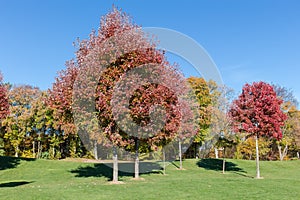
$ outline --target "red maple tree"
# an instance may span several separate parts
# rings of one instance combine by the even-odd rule
[[[3,83],[2,80],[3,82],[3,77],[1,73],[0,74],[0,120],[4,119],[8,114],[9,112],[9,103],[7,93],[7,89]]]
[[[251,85],[246,83],[242,90],[242,94],[237,98],[239,99],[234,100],[231,108],[229,112],[233,122],[233,127],[235,132],[244,133],[249,137],[254,136],[256,139],[256,150],[257,172],[257,178],[260,178],[259,165],[259,156],[258,149],[257,138],[261,136],[274,138],[281,139],[282,135],[281,128],[284,124],[284,121],[288,118],[281,109],[282,100],[277,97],[276,93],[271,85],[264,82],[255,82]]]
[[[64,136],[66,137],[70,134],[76,134],[76,131],[74,123],[72,111],[73,91],[73,85],[78,73],[78,69],[75,62],[73,60],[66,62],[66,70],[63,70],[58,73],[58,76],[53,84],[52,88],[48,90],[49,96],[48,103],[54,112],[55,123],[54,126],[59,130],[64,132]]]
[[[134,24],[129,16],[120,10],[114,9],[102,18],[98,32],[92,31],[89,39],[78,42],[78,49],[74,62],[69,62],[67,70],[62,72],[56,80],[50,93],[51,106],[56,109],[60,120],[66,125],[74,125],[74,120],[82,133],[81,138],[86,137],[88,143],[92,140],[106,146],[110,145],[123,148],[130,151],[139,152],[155,150],[159,146],[164,146],[178,135],[183,115],[190,120],[187,110],[182,107],[188,107],[188,103],[179,98],[186,93],[185,82],[183,77],[176,68],[168,63],[165,58],[164,52],[157,50],[155,42],[150,41],[146,34],[142,32],[141,27]],[[157,128],[155,123],[151,124],[153,107],[157,110],[165,110],[166,117],[164,127],[153,135],[140,131],[135,134],[120,127],[117,122],[121,121],[122,115],[129,109],[129,118],[143,130],[148,129],[148,133]],[[113,101],[117,83],[126,79],[126,73],[137,68],[141,69],[143,73],[136,73],[132,79],[136,81],[146,79],[150,75],[157,74],[160,78],[152,78],[149,83],[144,83],[134,90],[129,99],[129,106],[124,110],[126,102],[122,98],[129,96],[128,89],[119,89],[120,98]],[[117,181],[117,155],[114,151],[114,166],[113,181]],[[132,80],[126,80],[123,86],[127,88]],[[96,114],[98,123],[92,117]],[[113,113],[113,107],[118,112]],[[135,159],[138,163],[138,153]],[[97,129],[99,123],[101,130]]]
[[[177,98],[186,93],[187,89],[185,86],[183,76],[175,69],[177,68],[168,63],[163,52],[156,49],[156,43],[149,40],[137,25],[133,24],[127,14],[119,10],[114,8],[112,12],[108,13],[101,21],[100,27],[97,35],[92,33],[89,40],[81,42],[79,51],[77,53],[77,58],[80,67],[82,79],[78,86],[82,89],[75,94],[82,97],[80,99],[87,98],[87,102],[93,91],[89,89],[97,80],[96,95],[95,93],[97,115],[100,125],[103,129],[106,136],[114,146],[120,147],[130,151],[136,152],[136,164],[138,161],[138,152],[148,152],[162,146],[167,144],[178,135],[179,129],[184,113],[183,107],[185,103]],[[151,110],[154,107],[165,110],[166,117],[164,126],[161,130],[155,131],[158,127],[156,123],[151,124]],[[130,94],[129,88],[135,88],[133,82],[137,84],[142,83]],[[137,128],[134,132],[130,129],[131,125]],[[126,75],[129,72],[132,72],[129,79]],[[89,85],[86,80],[94,80]],[[142,82],[152,76],[148,82]],[[125,126],[121,127],[120,122],[122,121]],[[124,122],[124,112],[127,116]],[[138,177],[137,170],[134,177]],[[116,84],[122,82],[121,86]],[[132,96],[127,100],[128,95]]]

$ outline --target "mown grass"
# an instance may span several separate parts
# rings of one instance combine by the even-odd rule
[[[184,160],[184,166],[185,170],[179,170],[175,167],[178,163],[169,164],[166,171],[168,175],[162,175],[158,169],[161,168],[155,163],[147,163],[141,164],[145,173],[141,175],[144,180],[132,180],[132,173],[120,173],[120,178],[125,184],[113,185],[108,183],[111,178],[111,170],[107,165],[101,164],[60,161],[40,160],[20,159],[5,157],[0,157],[0,199],[7,200],[19,199],[23,200],[30,199],[129,199],[235,199],[300,199],[300,161],[268,162],[261,162],[261,175],[265,178],[258,180],[253,178],[255,175],[255,162],[243,160],[228,160],[226,174],[221,174],[221,161],[213,159],[199,160]],[[119,166],[127,168],[134,167],[124,163]],[[150,169],[154,169],[154,173],[149,173]]]

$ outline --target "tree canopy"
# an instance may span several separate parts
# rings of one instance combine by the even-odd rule
[[[272,137],[278,139],[282,138],[282,133],[281,128],[284,124],[287,117],[282,111],[280,106],[284,102],[278,98],[272,86],[269,84],[262,82],[256,82],[251,85],[247,84],[243,87],[241,96],[239,95],[238,99],[234,100],[231,108],[229,112],[233,120],[235,132],[239,132],[249,134],[249,136],[257,135],[260,136]]]
[[[9,112],[9,105],[8,98],[7,89],[3,83],[3,77],[0,71],[0,120],[4,119],[8,114]]]

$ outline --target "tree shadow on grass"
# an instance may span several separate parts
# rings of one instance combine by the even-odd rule
[[[31,182],[25,181],[12,181],[14,182],[0,183],[0,188],[3,187],[15,187],[24,185],[29,184],[34,182],[32,180]]]
[[[0,170],[4,170],[13,168],[17,167],[20,163],[21,160],[29,161],[33,161],[36,159],[30,158],[20,158],[14,157],[0,156]]]
[[[222,171],[223,169],[223,160],[221,159],[217,159],[209,158],[207,159],[202,159],[199,161],[197,163],[198,166],[207,170]],[[243,170],[243,169],[239,167],[234,163],[227,161],[226,160],[225,167],[225,171],[230,171],[242,176],[248,177],[250,177],[246,175],[247,172]]]
[[[173,161],[170,163],[178,169],[181,167]],[[176,159],[176,161],[177,161],[177,160]]]
[[[95,164],[92,166],[80,167],[69,172],[77,174],[74,176],[79,177],[105,177],[109,179],[107,180],[112,180],[113,176],[113,165],[114,164],[110,163],[101,164]],[[158,163],[148,162],[140,162],[139,165],[139,174],[158,174],[162,173],[162,168]],[[134,175],[134,163],[118,163],[118,167],[119,171],[118,173],[119,177],[133,177]]]

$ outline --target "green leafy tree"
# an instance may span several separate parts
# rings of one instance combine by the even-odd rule
[[[298,110],[294,107],[295,108],[291,108],[287,114],[288,116],[287,122],[286,122],[284,131],[285,131],[287,136],[286,137],[288,141],[285,141],[285,134],[283,138],[284,140],[281,142],[286,142],[286,144],[283,143],[283,146],[284,145],[288,144],[290,148],[292,157],[297,156],[299,159],[300,143],[300,111]]]
[[[289,148],[290,147],[292,146],[294,141],[295,141],[295,137],[297,137],[297,132],[299,132],[299,128],[298,123],[299,118],[297,116],[297,111],[295,107],[293,107],[286,113],[287,117],[287,121],[286,119],[284,126],[283,125],[282,130],[283,138],[282,136],[281,140],[277,141],[276,142],[279,154],[279,158],[281,161],[287,156]]]
[[[33,101],[39,96],[40,90],[34,87],[26,85],[17,86],[12,88],[9,92],[10,115],[5,119],[3,123],[4,123],[6,128],[6,132],[3,138],[8,139],[10,144],[13,148],[15,153],[15,157],[18,157],[21,152],[20,145],[25,141],[27,136],[32,132],[32,126],[31,109]]]
[[[198,124],[197,133],[194,141],[187,151],[187,154],[193,154],[195,155],[192,155],[197,157],[197,149],[202,145],[203,147],[207,140],[209,140],[208,136],[210,132],[211,119],[213,98],[211,92],[210,88],[210,84],[212,84],[217,85],[212,81],[206,82],[205,79],[197,77],[189,77],[187,80],[194,93],[198,106]],[[200,149],[198,154],[200,155]]]
[[[281,161],[286,157],[288,153],[289,147],[291,147],[296,136],[298,127],[297,125],[298,121],[296,113],[297,111],[296,107],[298,106],[298,102],[293,93],[290,89],[288,89],[285,87],[277,85],[273,85],[273,87],[277,95],[283,102],[281,105],[281,109],[287,116],[287,120],[286,120],[284,125],[282,128],[282,133],[283,137],[279,140],[275,140],[278,150],[279,154],[279,158]]]
[[[207,134],[211,124],[211,116],[212,112],[211,108],[212,104],[212,98],[210,92],[210,90],[208,84],[203,78],[195,77],[189,77],[187,80],[194,92],[198,102],[197,101],[199,108],[198,106],[199,118],[199,130],[196,136],[195,141],[196,143],[200,143],[203,142]]]
[[[256,143],[255,138],[251,137],[250,137],[245,140],[243,140],[240,142],[239,143],[236,148],[237,148],[235,155],[235,158],[240,159],[250,159],[248,160],[256,159]],[[262,158],[267,159],[268,155],[271,150],[270,146],[272,142],[272,141],[266,138],[262,137],[261,136],[258,140],[259,153],[259,157]]]
[[[39,94],[38,98],[34,100],[32,105],[30,109],[31,110],[32,126],[32,134],[33,152],[35,155],[35,157],[40,158],[42,154],[42,151],[48,152],[47,146],[48,146],[51,139],[49,139],[54,131],[54,127],[53,126],[55,122],[53,116],[53,111],[48,104],[48,93],[44,91]]]

